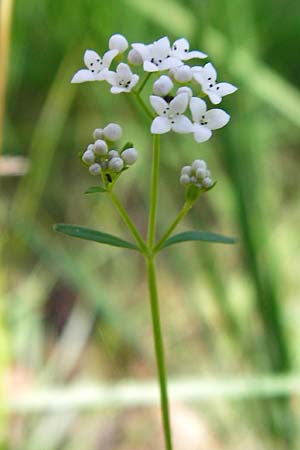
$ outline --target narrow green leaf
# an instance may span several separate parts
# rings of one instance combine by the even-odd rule
[[[86,194],[95,193],[103,193],[108,191],[104,188],[100,186],[93,186],[89,187],[84,193]]]
[[[134,146],[132,142],[126,142],[122,148],[121,153],[126,150],[126,149],[131,148]]]
[[[54,224],[54,230],[70,236],[92,241],[113,246],[121,247],[131,249],[138,250],[138,247],[134,244],[126,241],[120,238],[110,234],[87,228],[81,226],[65,224]]]
[[[201,231],[187,231],[172,236],[168,239],[166,241],[162,247],[163,248],[179,243],[189,241],[201,241],[217,243],[232,244],[237,242],[237,240],[233,238],[209,232]]]

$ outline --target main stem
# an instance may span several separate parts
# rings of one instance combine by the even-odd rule
[[[167,382],[161,325],[160,321],[159,302],[157,289],[155,265],[153,251],[155,243],[156,221],[156,217],[158,194],[159,161],[160,147],[160,135],[153,135],[153,155],[151,181],[150,204],[147,244],[149,255],[147,258],[147,273],[150,299],[152,322],[154,341],[157,368],[159,380],[161,409],[166,450],[172,450],[171,429],[170,424],[168,398],[167,387]]]

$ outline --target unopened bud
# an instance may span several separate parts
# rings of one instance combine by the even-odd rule
[[[123,35],[119,34],[115,34],[111,36],[109,40],[109,49],[111,50],[115,49],[119,51],[119,53],[123,53],[128,47],[128,43],[126,39]]]
[[[95,140],[100,139],[104,138],[103,137],[103,129],[99,128],[95,129],[93,133],[93,137]]]
[[[90,164],[94,163],[95,159],[95,156],[93,151],[91,150],[87,150],[83,153],[82,158],[82,162],[83,160],[86,164]]]
[[[196,171],[196,177],[201,180],[205,178],[207,176],[207,172],[206,169],[198,168]]]
[[[184,174],[183,173],[180,177],[180,182],[182,185],[186,185],[190,184],[191,180],[189,176],[190,175]]]
[[[111,150],[108,152],[108,156],[110,160],[111,159],[115,157],[119,157],[119,155],[118,151],[114,150]]]
[[[183,86],[179,88],[176,93],[176,96],[182,93],[184,93],[188,94],[189,100],[192,98],[193,94],[193,93],[192,89],[186,86]]]
[[[109,123],[103,130],[103,134],[106,139],[110,141],[115,141],[121,138],[122,134],[122,129],[120,125],[113,123]]]
[[[185,65],[178,67],[174,72],[174,76],[175,80],[182,83],[190,81],[192,78],[192,72],[190,66],[186,65]]]
[[[129,64],[135,65],[139,65],[143,63],[143,59],[141,55],[137,50],[133,49],[131,49],[128,54],[128,60]]]
[[[196,159],[198,160],[194,160],[192,164],[192,168],[196,173],[196,170],[200,168],[201,169],[206,169],[207,167],[206,162],[202,160]]]
[[[98,155],[103,155],[107,154],[108,150],[107,144],[104,140],[100,139],[97,139],[94,145],[94,152]]]
[[[211,178],[209,177],[207,177],[203,179],[202,182],[203,186],[206,188],[208,188],[212,186],[213,184],[213,182]]]
[[[125,164],[130,165],[134,164],[136,161],[138,157],[138,153],[136,149],[134,148],[128,148],[121,153],[121,157],[125,163]]]
[[[93,175],[96,176],[100,174],[101,172],[101,167],[98,163],[94,163],[96,164],[92,164],[89,168],[89,172]]]
[[[184,174],[185,174],[189,176],[193,175],[192,174],[192,167],[190,166],[184,166],[181,171],[182,176]]]
[[[124,164],[123,160],[119,157],[114,157],[109,161],[108,165],[109,169],[114,172],[120,172],[122,169],[124,165]]]
[[[153,87],[153,91],[155,95],[162,96],[168,95],[171,90],[172,90],[173,86],[174,86],[172,81],[171,78],[165,75],[161,75],[159,79],[154,82]]]

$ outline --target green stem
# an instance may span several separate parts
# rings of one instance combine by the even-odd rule
[[[148,235],[147,242],[149,250],[152,250],[154,244],[156,227],[156,212],[157,208],[158,186],[159,166],[160,144],[160,135],[153,135],[153,157],[152,168],[151,181],[150,202],[150,206],[148,226]]]
[[[134,224],[126,211],[116,196],[111,190],[109,193],[112,200],[119,212],[121,217],[136,240],[139,246],[141,251],[145,254],[147,254],[148,253],[147,248],[144,241],[139,232]]]
[[[147,82],[152,74],[151,72],[148,72],[144,78],[144,79],[141,84],[137,91],[138,94],[140,94],[145,86]]]
[[[141,97],[139,93],[139,92],[132,90],[132,92],[135,96],[135,97],[142,108],[147,115],[151,120],[153,120],[155,116],[147,106]]]
[[[191,202],[186,202],[176,218],[163,235],[156,245],[153,251],[155,253],[157,253],[161,248],[172,232],[192,207],[193,203]]]
[[[153,258],[148,258],[147,263],[147,268],[148,282],[150,298],[152,321],[153,332],[157,367],[159,379],[161,408],[166,450],[172,450],[171,429],[170,424],[168,400],[167,385],[166,371],[161,327],[158,297],[156,278],[155,264]]]

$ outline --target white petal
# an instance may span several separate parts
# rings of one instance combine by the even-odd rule
[[[98,80],[106,80],[107,73],[110,72],[107,68],[102,69],[99,73],[94,74],[95,79]]]
[[[84,56],[84,61],[85,65],[89,68],[92,66],[101,62],[101,58],[99,55],[99,54],[92,50],[86,50]]]
[[[136,43],[132,44],[133,49],[135,49],[142,57],[144,61],[148,56],[149,54],[149,49],[147,45],[140,43]]]
[[[105,76],[106,81],[112,85],[113,86],[117,85],[117,74],[115,72],[111,71],[106,71]]]
[[[117,69],[116,70],[118,75],[123,78],[129,78],[129,80],[132,76],[132,73],[128,65],[124,63],[120,63],[117,67]]]
[[[114,86],[112,88],[111,86],[110,92],[114,94],[118,94],[124,92],[129,92],[128,89],[120,87]]]
[[[172,130],[178,133],[183,133],[181,134],[190,133],[193,131],[193,125],[191,121],[185,116],[183,115],[177,116],[179,117],[174,118],[174,124],[171,124],[172,128]]]
[[[230,119],[230,115],[228,114],[224,111],[220,109],[212,109],[208,111],[207,111],[205,115],[205,118],[208,123],[207,122],[207,127],[212,130],[218,129],[223,127],[228,123]]]
[[[214,67],[211,63],[208,63],[204,65],[205,76],[212,79],[208,81],[210,81],[215,82],[217,77],[217,73]]]
[[[188,60],[196,58],[198,59],[202,59],[207,57],[208,55],[200,51],[192,51],[190,52],[186,55],[185,60]]]
[[[198,124],[194,124],[194,138],[197,143],[199,143],[207,141],[212,135],[212,134],[211,130],[206,127],[206,126]]]
[[[118,49],[118,53],[123,53],[128,47],[128,42],[126,38],[123,35],[119,34],[115,34],[111,36],[109,40],[109,46],[110,50],[116,49],[117,51]]]
[[[202,70],[203,71],[197,70],[198,71],[193,70],[196,68],[192,68],[192,71],[194,80],[202,86],[205,83],[207,83],[205,76],[205,72]]]
[[[164,110],[169,106],[167,102],[162,98],[158,96],[155,96],[151,95],[150,97],[150,101],[151,105],[156,112],[157,114],[162,115]]]
[[[189,52],[190,45],[187,39],[183,38],[179,38],[181,39],[178,39],[173,43],[172,50],[176,51],[183,52],[186,50],[188,50]],[[176,50],[175,48],[176,46]]]
[[[108,69],[112,61],[119,52],[115,49],[114,49],[106,52],[103,56],[103,66]]]
[[[208,90],[203,89],[203,92],[207,94],[211,102],[216,105],[217,104],[221,103],[222,99],[222,97],[211,89],[206,89]]]
[[[132,76],[130,85],[129,90],[130,90],[137,84],[139,80],[139,76],[137,74],[133,74]]]
[[[173,57],[168,57],[170,58],[166,58],[159,66],[158,70],[167,70],[172,68],[181,66],[183,63],[179,60],[178,59]]]
[[[197,97],[192,97],[190,101],[190,108],[192,115],[193,121],[196,122],[200,122],[200,121],[202,117],[205,113],[207,109],[205,101]]]
[[[159,67],[152,63],[148,61],[145,61],[143,65],[144,71],[149,72],[156,72],[160,70]]]
[[[71,81],[71,83],[80,83],[88,81],[95,81],[95,77],[94,76],[89,70],[85,69],[80,69],[82,70],[77,71],[73,77]]]
[[[217,84],[212,88],[211,89],[217,93],[222,97],[230,94],[235,92],[238,88],[235,86],[229,83],[225,82],[222,82]]]
[[[183,113],[186,109],[188,104],[189,98],[188,94],[186,93],[182,93],[178,95],[170,102],[170,113],[173,114],[179,113]]]
[[[153,121],[151,127],[151,133],[154,134],[163,134],[171,130],[170,120],[169,122],[168,118],[162,117],[156,117]]]
[[[155,51],[159,51],[159,53],[165,54],[167,55],[170,50],[170,42],[168,38],[169,37],[164,37],[154,42],[153,45]]]

